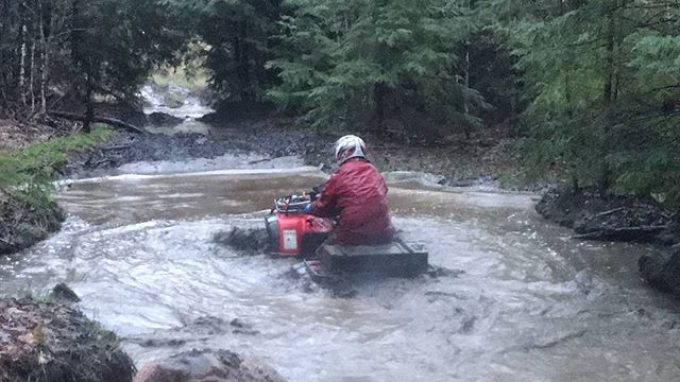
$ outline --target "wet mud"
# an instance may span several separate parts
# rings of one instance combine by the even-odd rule
[[[227,153],[244,153],[248,152],[249,147],[238,142],[217,141],[200,134],[183,134],[172,136],[161,134],[150,134],[144,135],[125,133],[120,133],[104,145],[95,149],[73,154],[70,158],[67,166],[64,170],[65,176],[72,178],[82,178],[109,174],[113,170],[129,163],[156,161],[167,161],[180,162],[195,158],[214,158]]]
[[[41,301],[31,298],[14,299],[0,298],[0,380],[4,382],[22,382],[26,381],[47,382],[80,381],[87,382],[131,382],[135,369],[132,360],[120,349],[118,337],[114,333],[104,330],[58,296],[50,296]]]
[[[238,251],[253,255],[258,254],[268,254],[272,249],[269,240],[268,234],[265,228],[249,228],[233,227],[230,231],[220,232],[214,235],[213,240],[218,244],[230,247]]]
[[[541,200],[536,207],[537,211],[548,220],[567,227],[573,228],[580,238],[607,241],[623,241],[643,243],[663,243],[672,244],[680,241],[680,237],[661,237],[662,232],[667,236],[673,228],[674,221],[672,212],[665,209],[655,201],[625,196],[609,195],[600,195],[597,191],[587,190],[581,190],[576,192],[554,189],[544,194]]]
[[[231,153],[252,153],[272,158],[295,156],[302,158],[307,165],[319,167],[326,172],[332,171],[335,165],[333,158],[333,145],[341,133],[323,133],[302,127],[294,119],[274,116],[269,118],[247,119],[209,124],[197,121],[190,121],[174,128],[148,127],[155,134],[139,135],[124,133],[99,149],[74,156],[65,173],[70,177],[85,177],[98,175],[127,163],[164,160],[178,162],[192,158],[212,158]],[[396,141],[390,141],[369,135],[363,135],[369,146],[369,157],[382,172],[405,171],[417,171],[436,175],[440,184],[463,187],[479,185],[494,187],[502,186],[498,178],[512,169],[514,161],[508,143],[498,143],[498,147],[477,147],[473,144],[453,143],[442,146],[426,146]]]

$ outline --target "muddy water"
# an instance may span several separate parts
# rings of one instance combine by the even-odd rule
[[[680,329],[677,303],[643,288],[633,267],[638,256],[651,249],[638,246],[587,243],[571,240],[568,231],[545,223],[532,210],[534,195],[450,190],[406,180],[391,185],[391,201],[396,223],[407,239],[426,243],[433,264],[452,271],[435,279],[427,275],[413,280],[383,280],[354,285],[356,297],[340,298],[303,280],[292,279],[287,273],[295,261],[239,254],[211,242],[214,234],[234,226],[258,226],[275,196],[321,183],[324,175],[310,168],[254,168],[250,162],[232,162],[232,170],[177,174],[123,175],[64,184],[59,199],[70,215],[64,231],[15,259],[0,264],[1,294],[8,295],[45,291],[58,282],[67,282],[83,298],[82,309],[123,336],[125,348],[139,364],[194,348],[226,348],[258,357],[273,365],[291,381],[669,381],[680,379]]]

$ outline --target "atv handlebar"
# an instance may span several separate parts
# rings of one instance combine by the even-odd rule
[[[314,187],[308,192],[304,192],[300,194],[292,194],[275,200],[272,212],[277,211],[285,213],[291,212],[296,213],[302,212],[308,204],[318,199],[321,193],[320,187]]]
[[[315,188],[313,189],[306,194],[309,196],[311,202],[314,202],[318,197],[320,193],[319,192],[317,188]]]

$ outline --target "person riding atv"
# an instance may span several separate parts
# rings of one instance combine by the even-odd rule
[[[383,177],[366,157],[366,145],[362,139],[353,135],[348,135],[339,139],[335,145],[335,158],[339,167],[322,187],[320,195],[305,208],[305,212],[320,217],[334,218],[338,223],[329,240],[333,243],[348,245],[373,245],[390,243],[393,238],[393,229],[390,219],[387,198],[388,188]]]

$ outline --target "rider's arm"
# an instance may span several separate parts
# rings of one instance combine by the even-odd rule
[[[333,174],[323,187],[320,195],[318,199],[312,203],[312,213],[317,216],[324,217],[334,217],[337,213],[337,191],[339,180],[340,180],[338,176]]]

